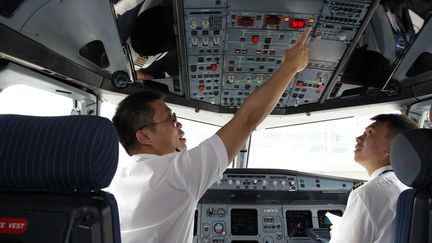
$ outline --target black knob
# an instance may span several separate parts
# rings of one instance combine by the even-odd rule
[[[124,71],[117,71],[113,73],[111,77],[111,81],[113,86],[119,89],[124,89],[128,87],[132,82],[129,78],[129,75]]]

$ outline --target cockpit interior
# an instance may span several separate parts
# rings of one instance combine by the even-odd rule
[[[271,129],[326,120],[336,120],[355,116],[385,107],[393,107],[411,116],[423,127],[430,126],[430,119],[426,119],[430,111],[432,94],[432,2],[428,0],[397,1],[389,0],[166,0],[151,1],[105,0],[93,1],[81,0],[18,0],[14,1],[0,1],[0,91],[17,83],[33,86],[74,99],[74,115],[99,115],[102,101],[116,104],[128,95],[143,89],[157,90],[163,93],[167,102],[173,106],[180,117],[220,127],[229,120],[248,96],[268,79],[281,64],[283,51],[295,44],[306,28],[311,27],[312,31],[307,40],[309,51],[309,62],[306,68],[295,76],[270,115],[257,129]],[[245,145],[233,166],[202,197],[195,212],[194,243],[267,243],[288,242],[293,243],[328,242],[331,223],[327,213],[342,215],[350,192],[362,179],[327,175],[274,168],[247,168],[248,145]]]

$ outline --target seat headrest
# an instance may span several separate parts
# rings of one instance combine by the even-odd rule
[[[400,132],[394,139],[391,146],[390,155],[391,163],[395,173],[399,180],[408,186],[415,188],[422,188],[428,186],[432,180],[432,129],[413,129]]]
[[[117,168],[118,161],[119,145],[116,131],[110,120],[96,116],[75,116],[41,117],[17,115],[0,115],[0,190],[21,191],[86,191],[99,190],[109,186]]]

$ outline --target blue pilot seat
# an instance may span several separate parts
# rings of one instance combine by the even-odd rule
[[[402,192],[398,200],[396,218],[396,243],[432,243],[432,148],[432,129],[414,129],[404,131],[397,135],[392,143],[390,153],[390,159],[396,176],[405,184],[412,188]]]
[[[0,115],[0,242],[51,243],[120,243],[120,232],[118,212],[116,201],[113,195],[100,190],[109,186],[117,168],[118,160],[118,138],[114,127],[108,119],[95,116],[73,116],[43,117],[16,115]]]

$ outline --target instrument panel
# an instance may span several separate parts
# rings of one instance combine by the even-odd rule
[[[336,71],[340,61],[348,47],[354,40],[371,7],[372,1],[358,0],[354,1],[346,0],[342,1],[320,0],[303,1],[297,0],[286,1],[270,0],[264,4],[258,0],[213,0],[209,1],[193,0],[183,0],[182,10],[183,14],[181,20],[185,29],[179,30],[184,38],[185,59],[183,68],[188,87],[184,90],[190,99],[226,108],[235,108],[241,105],[248,96],[274,73],[282,62],[281,57],[284,50],[293,46],[306,28],[310,26],[314,29],[307,42],[311,49],[308,67],[295,77],[277,104],[277,108],[296,107],[300,105],[318,103],[325,96],[330,95],[330,91],[324,92],[332,81],[337,79]],[[332,53],[327,55],[322,53]]]
[[[315,177],[306,175],[298,174],[241,174],[227,173],[213,185],[209,188],[215,190],[256,190],[279,191],[319,191],[324,190],[326,191],[351,190],[353,183],[352,181],[320,177]]]
[[[356,181],[344,178],[329,177],[284,170],[242,169],[228,169],[220,180],[213,185],[200,200],[196,212],[195,219],[194,242],[201,243],[223,243],[236,242],[241,243],[252,242],[256,243],[299,242],[305,243],[314,242],[319,238],[329,238],[329,230],[331,223],[325,214],[328,212],[341,216],[345,209],[346,201],[351,190]]]

